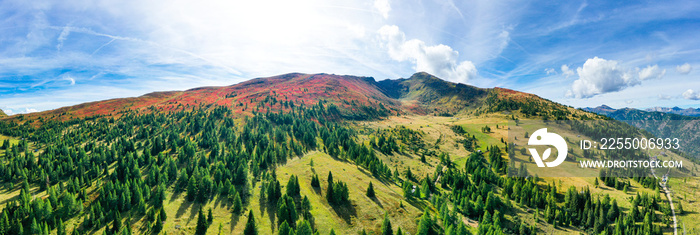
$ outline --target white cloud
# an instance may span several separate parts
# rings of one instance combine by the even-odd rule
[[[58,38],[57,39],[58,43],[56,47],[59,51],[62,49],[64,41],[66,40],[69,35],[71,31],[71,27],[67,25],[67,26],[63,28]]]
[[[72,77],[68,76],[64,76],[64,78],[65,80],[70,82],[70,85],[75,85],[75,79]]]
[[[659,94],[658,97],[659,100],[670,100],[671,98],[671,96],[662,94]]]
[[[389,2],[389,0],[375,0],[374,2],[374,6],[385,19],[389,18],[388,17],[388,14],[391,10],[391,6]]]
[[[397,61],[409,61],[413,63],[416,72],[424,71],[454,82],[466,83],[477,76],[477,69],[471,61],[466,61],[458,62],[459,52],[454,50],[450,47],[442,44],[431,46],[426,45],[423,41],[416,39],[406,40],[405,35],[396,25],[385,25],[379,29],[378,33],[383,44],[386,48],[390,57]]]
[[[561,68],[562,74],[563,74],[568,78],[570,76],[574,75],[574,71],[569,68],[568,65],[562,65]]]
[[[555,69],[551,68],[545,68],[544,72],[545,71],[547,75],[553,74],[557,74],[556,73]]]
[[[690,73],[692,70],[692,66],[690,64],[686,63],[685,64],[677,66],[676,67],[676,71],[681,74],[685,75]]]
[[[666,71],[665,69],[661,70],[659,69],[658,65],[653,65],[655,66],[648,66],[640,71],[639,74],[639,79],[642,80],[653,79],[657,79],[661,78],[665,75]]]
[[[692,100],[700,100],[700,92],[695,92],[694,90],[690,89],[688,89],[688,90],[682,93],[682,95],[685,99]]]
[[[634,77],[632,73],[621,67],[617,61],[613,60],[607,60],[596,57],[595,58],[587,60],[582,67],[577,68],[577,72],[579,79],[573,82],[571,89],[567,92],[567,96],[578,98],[588,98],[605,93],[619,91],[627,87],[636,85],[640,83],[639,80]]]
[[[25,108],[24,112],[22,113],[29,113],[38,112],[38,110],[33,108]]]

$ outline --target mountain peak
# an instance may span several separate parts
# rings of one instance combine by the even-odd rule
[[[607,105],[604,104],[600,106],[597,108],[608,109],[613,109],[613,108]]]

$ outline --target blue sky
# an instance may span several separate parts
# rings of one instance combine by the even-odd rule
[[[92,101],[140,95],[154,91],[179,90],[203,86],[234,84],[252,78],[292,72],[349,74],[374,77],[378,79],[407,77],[417,71],[426,71],[447,80],[485,87],[499,86],[532,93],[576,108],[606,104],[616,108],[627,107],[644,108],[656,106],[700,107],[700,4],[696,1],[648,1],[631,3],[612,1],[419,1],[413,0],[327,1],[89,1],[24,1],[4,0],[0,4],[0,108],[11,114],[46,110]]]

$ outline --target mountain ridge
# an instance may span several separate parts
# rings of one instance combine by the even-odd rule
[[[141,96],[96,101],[34,113],[6,117],[2,119],[40,121],[55,120],[60,121],[99,116],[108,116],[117,117],[129,110],[135,110],[139,112],[167,112],[194,109],[195,107],[228,106],[240,117],[251,116],[255,113],[273,110],[289,111],[292,107],[300,105],[310,106],[319,102],[327,102],[335,106],[338,116],[350,120],[366,120],[411,113],[422,115],[451,116],[461,113],[477,113],[516,110],[526,111],[527,115],[552,116],[557,119],[587,114],[567,106],[527,93],[504,88],[481,88],[465,84],[449,82],[424,72],[418,72],[407,78],[391,79],[377,81],[372,77],[346,75],[289,73],[275,76],[255,78],[227,86],[213,86],[192,88],[182,91],[161,91],[148,93]]]

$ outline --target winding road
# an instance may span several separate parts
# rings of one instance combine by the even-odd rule
[[[674,205],[672,199],[672,193],[667,187],[666,183],[668,180],[668,173],[662,177],[665,179],[660,182],[659,183],[665,193],[667,198],[668,198],[672,214],[674,235],[677,235],[677,222],[675,210]],[[650,168],[653,175],[656,179],[658,179],[657,174],[656,176],[654,168]]]

